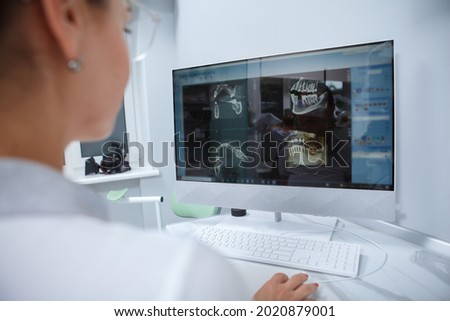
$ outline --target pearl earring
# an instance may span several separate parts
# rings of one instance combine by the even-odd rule
[[[67,66],[69,70],[75,73],[79,72],[81,69],[81,61],[77,59],[72,59],[68,61]]]

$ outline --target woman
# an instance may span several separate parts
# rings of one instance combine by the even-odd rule
[[[3,138],[0,142],[0,257],[0,299],[19,300],[212,300],[233,300],[246,299],[239,277],[224,259],[192,242],[158,234],[142,233],[128,227],[110,224],[98,219],[104,210],[101,202],[87,190],[64,179],[60,173],[64,148],[72,140],[95,140],[107,136],[112,129],[129,74],[129,58],[123,33],[130,17],[130,8],[126,0],[3,0],[0,5],[0,126]],[[289,278],[283,274],[276,274],[253,297],[257,300],[297,300],[306,298],[317,289],[317,285],[303,283],[308,279],[304,273]]]

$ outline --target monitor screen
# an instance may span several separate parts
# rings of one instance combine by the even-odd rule
[[[111,143],[116,142],[114,143],[126,144],[126,129],[125,108],[123,103],[118,113],[113,131],[108,138],[99,141],[89,142],[80,142],[81,154],[82,157],[90,157],[101,156],[111,152],[109,149],[111,147]]]
[[[309,210],[308,214],[333,215],[331,208],[339,208],[341,215],[360,216],[355,210],[366,211],[362,216],[382,218],[392,217],[394,209],[394,99],[393,41],[379,42],[266,57],[173,70],[175,129],[176,177],[183,194],[193,201],[218,204],[222,206],[286,211]],[[350,203],[361,203],[354,209],[348,209]]]

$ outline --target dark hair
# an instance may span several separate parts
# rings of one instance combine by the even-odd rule
[[[295,116],[294,114],[290,112],[286,112],[283,117],[283,126],[289,128],[294,126],[295,120]]]
[[[95,6],[102,7],[103,7],[109,3],[109,0],[87,0],[88,3]]]
[[[17,17],[17,12],[20,8],[28,3],[34,0],[1,0],[0,3],[0,40],[1,42],[2,35],[9,26],[12,20]],[[109,3],[109,0],[86,0],[86,2],[94,6],[99,7],[103,7]]]
[[[16,24],[23,20],[22,17],[26,11],[27,6],[41,6],[40,0],[0,0],[0,80],[8,76],[11,70],[15,70],[13,61],[17,62],[21,61],[21,67],[25,61],[31,65],[29,66],[34,66],[33,59],[30,58],[28,44],[17,41],[15,35],[10,33],[16,28]],[[88,5],[92,7],[94,11],[103,12],[105,8],[107,8],[111,0],[84,0]],[[15,42],[14,46],[11,46],[11,41]]]
[[[20,5],[20,0],[2,0],[4,1],[0,1],[0,35],[6,29],[9,24],[11,19],[14,15],[14,11],[16,8],[18,2]]]

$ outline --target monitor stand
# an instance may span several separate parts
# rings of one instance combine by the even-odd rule
[[[308,223],[309,219],[305,219],[308,221],[302,222],[293,223],[290,221],[283,221],[282,212],[273,212],[274,216],[275,226],[277,226],[286,233],[297,233],[301,235],[305,228],[310,231],[303,237],[308,238],[313,238],[319,240],[327,241],[330,240],[333,234],[332,228],[337,224],[336,218],[328,217],[311,217],[310,223]],[[312,231],[314,231],[317,233],[308,234]],[[313,219],[317,224],[319,225],[314,224]]]
[[[326,241],[330,240],[333,234],[333,228],[337,222],[337,218],[333,217],[325,217],[306,215],[299,216],[291,213],[283,213],[280,211],[275,212],[267,211],[258,211],[250,210],[245,217],[235,217],[230,215],[228,218],[224,217],[217,225],[226,228],[235,228],[264,233],[275,233],[280,235],[295,236],[311,239]]]
[[[274,212],[274,218],[275,222],[281,222],[282,220],[282,213],[280,212]]]

